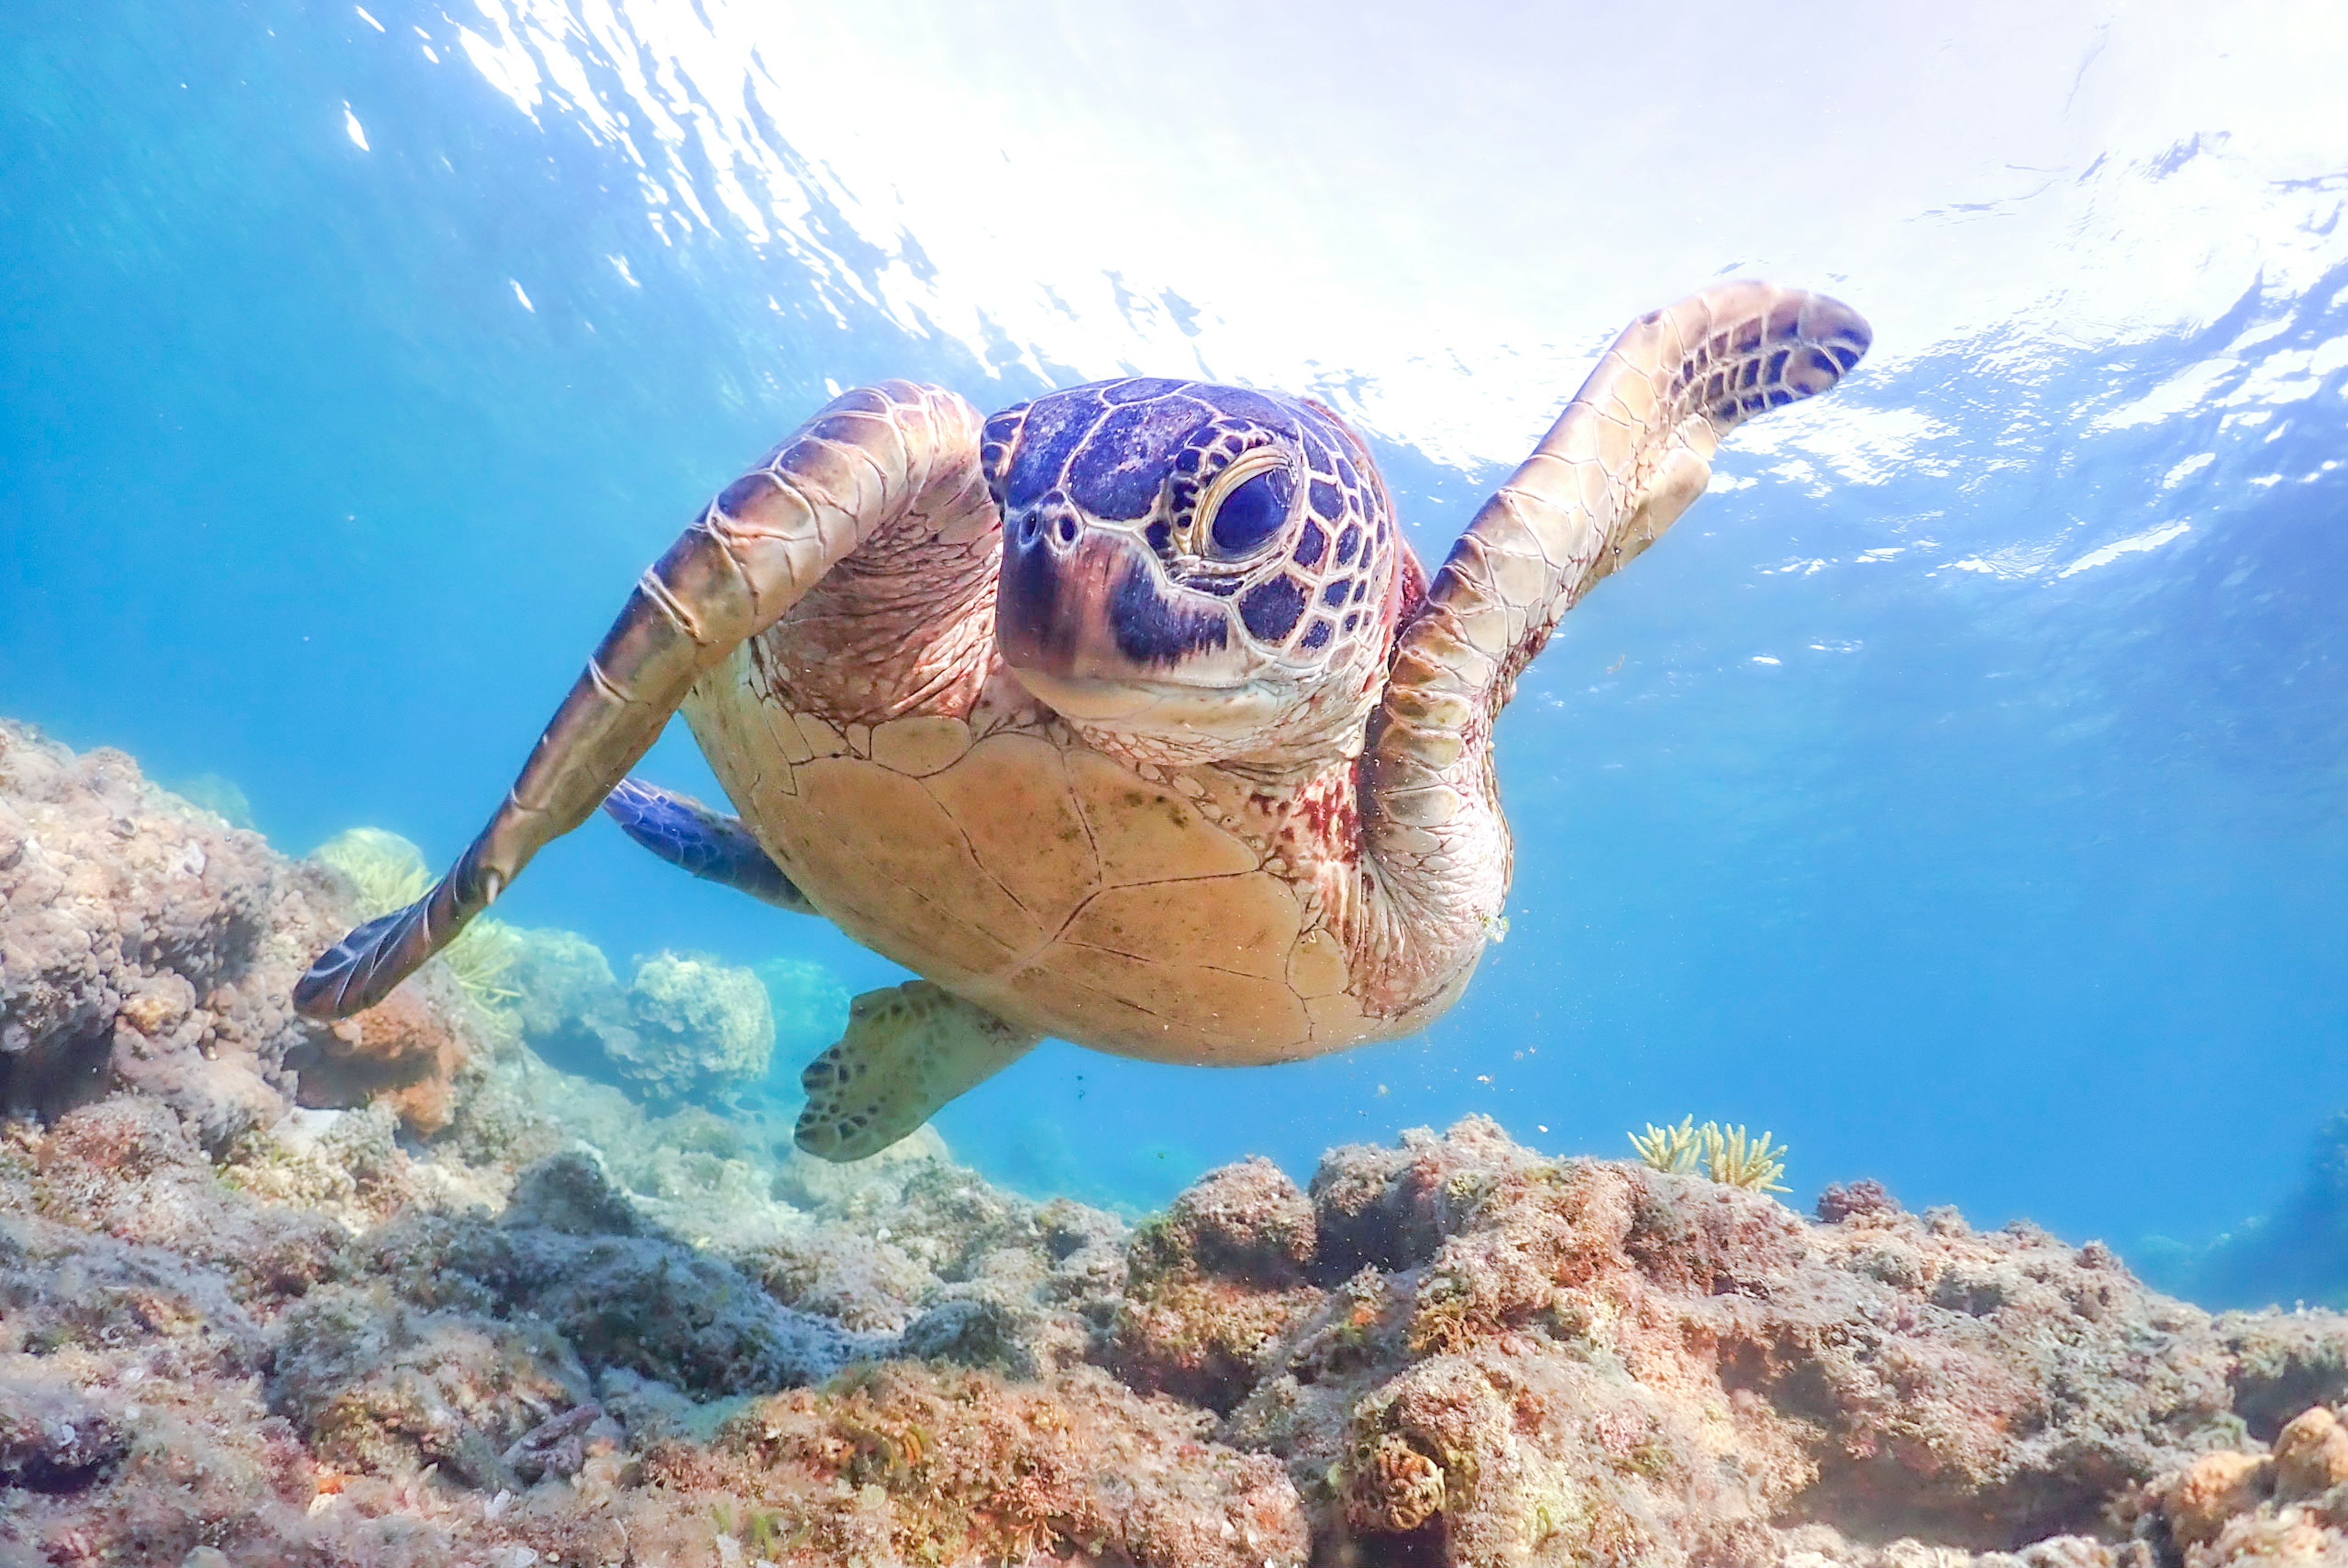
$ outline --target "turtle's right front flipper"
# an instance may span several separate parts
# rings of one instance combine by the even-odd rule
[[[651,745],[694,682],[740,642],[778,620],[829,569],[878,530],[907,514],[986,502],[977,460],[982,420],[965,399],[944,390],[894,382],[837,397],[750,472],[726,488],[642,579],[489,822],[449,872],[417,904],[355,929],[316,962],[294,989],[296,1009],[314,1019],[343,1018],[378,1002],[489,906],[544,844],[581,824]]]

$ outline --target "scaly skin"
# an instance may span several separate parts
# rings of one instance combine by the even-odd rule
[[[1643,548],[1701,493],[1717,442],[1746,416],[1830,387],[1868,346],[1865,323],[1834,301],[1756,283],[1728,283],[1643,319],[1622,335],[1534,454],[1484,508],[1424,592],[1364,448],[1324,409],[1236,389],[1126,381],[1049,395],[987,423],[953,394],[894,383],[842,396],[716,502],[646,576],[483,835],[421,905],[356,932],[315,967],[295,999],[313,1016],[342,1016],[377,1000],[616,784],[680,702],[735,804],[793,886],[850,934],[1025,1030],[1159,1060],[1238,1064],[1315,1054],[1418,1028],[1463,989],[1504,903],[1511,851],[1490,768],[1491,723],[1561,614],[1596,580]]]
[[[499,897],[541,846],[581,824],[651,745],[696,678],[788,611],[884,522],[910,512],[966,511],[985,502],[973,463],[978,421],[967,401],[942,390],[892,382],[839,397],[710,503],[700,518],[646,572],[542,735],[505,800],[458,861],[420,902],[360,927],[314,964],[294,992],[295,1008],[311,1018],[345,1018],[379,1001]]]
[[[1390,896],[1368,916],[1395,925],[1364,945],[1385,956],[1390,990],[1404,995],[1433,987],[1473,963],[1505,902],[1513,855],[1490,762],[1491,728],[1521,671],[1544,646],[1560,618],[1598,581],[1643,551],[1703,493],[1719,442],[1751,415],[1830,389],[1867,352],[1872,334],[1855,311],[1826,297],[1750,281],[1721,284],[1641,319],[1620,336],[1531,456],[1482,507],[1430,584],[1426,604],[1403,632],[1367,754],[1365,842]]]

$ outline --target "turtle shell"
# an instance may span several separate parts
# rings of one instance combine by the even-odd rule
[[[1017,1024],[1098,1050],[1179,1064],[1245,1065],[1294,1060],[1406,1031],[1419,1020],[1370,1018],[1349,990],[1352,965],[1321,889],[1346,850],[1275,798],[1249,795],[1214,770],[1135,769],[1094,749],[1004,676],[991,682],[968,719],[930,714],[843,727],[791,704],[769,680],[755,640],[700,680],[685,704],[689,723],[729,797],[793,883],[849,937]]]

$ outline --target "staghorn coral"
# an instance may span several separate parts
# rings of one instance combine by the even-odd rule
[[[1630,1142],[1643,1162],[1652,1169],[1672,1173],[1693,1173],[1706,1139],[1697,1132],[1691,1114],[1675,1127],[1660,1127],[1649,1122],[1645,1135],[1629,1134]],[[1712,1132],[1714,1127],[1708,1123],[1704,1132]]]
[[[1765,1132],[1757,1141],[1749,1141],[1742,1124],[1725,1130],[1717,1122],[1709,1122],[1698,1129],[1690,1115],[1675,1127],[1647,1126],[1645,1134],[1629,1133],[1629,1138],[1643,1164],[1667,1174],[1691,1174],[1701,1161],[1706,1174],[1714,1181],[1758,1192],[1783,1192],[1785,1147],[1771,1148],[1771,1134]]]
[[[1709,1122],[1704,1129],[1705,1173],[1712,1180],[1754,1192],[1772,1193],[1788,1190],[1783,1184],[1785,1147],[1771,1148],[1771,1134],[1766,1132],[1750,1143],[1743,1124],[1724,1130]]]

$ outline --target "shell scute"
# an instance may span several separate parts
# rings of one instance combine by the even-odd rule
[[[1317,927],[1299,934],[1288,955],[1285,970],[1286,982],[1297,994],[1310,1001],[1343,991],[1349,979],[1348,964],[1341,942],[1328,928]]]
[[[918,777],[927,777],[949,767],[971,750],[972,739],[969,725],[960,719],[946,716],[918,714],[884,723],[872,729],[868,744],[871,759],[892,771]]]
[[[1100,868],[1058,750],[1037,735],[1004,732],[978,742],[954,764],[926,781],[930,791],[963,835],[979,866],[1022,904],[1040,934],[1057,930],[1072,911],[1101,886]]]
[[[802,828],[791,834],[793,858],[831,917],[856,937],[891,957],[918,951],[933,966],[974,974],[997,972],[1049,934],[980,861],[956,819],[920,781],[870,764],[842,759],[820,759],[796,771],[799,794],[793,811]]]
[[[1304,1003],[1282,981],[1162,959],[1148,959],[1065,941],[1043,962],[1014,978],[1013,990],[1029,996],[1062,995],[1086,1016],[1089,1035],[1103,1047],[1149,1059],[1186,1062],[1221,1061],[1233,1065],[1289,1059],[1302,1050],[1312,1036]]]
[[[1195,877],[1222,876],[1256,870],[1260,857],[1248,845],[1208,819],[1176,789],[1154,784],[1098,753],[1081,750],[1066,754],[1066,772],[1098,855],[1103,882],[1112,886]]]
[[[1109,888],[1086,903],[1061,934],[1065,943],[1102,948],[1167,967],[1220,968],[1285,983],[1287,958],[1300,918],[1296,896],[1283,882],[1265,872],[1235,876]]]

